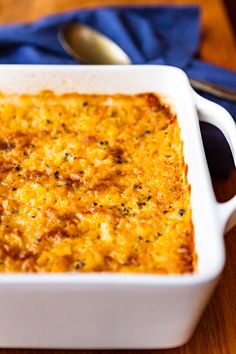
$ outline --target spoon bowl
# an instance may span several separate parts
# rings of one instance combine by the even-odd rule
[[[62,27],[59,33],[59,39],[62,46],[70,55],[81,62],[85,64],[111,64],[115,65],[120,64],[131,64],[131,61],[127,54],[115,43],[107,37],[88,26],[79,23],[71,22]]]

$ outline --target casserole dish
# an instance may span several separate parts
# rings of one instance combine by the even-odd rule
[[[176,111],[184,145],[184,155],[188,168],[188,180],[191,186],[191,199],[192,215],[195,233],[195,244],[198,260],[196,273],[188,275],[182,275],[110,274],[41,274],[35,275],[25,274],[0,274],[0,347],[57,348],[164,348],[182,345],[189,339],[218,281],[224,265],[225,256],[223,234],[235,225],[236,196],[226,203],[218,204],[215,199],[205,158],[199,127],[198,118],[215,125],[223,131],[231,147],[234,159],[236,162],[236,132],[235,123],[227,112],[219,106],[202,98],[193,92],[186,76],[180,69],[164,66],[80,66],[4,66],[0,68],[0,88],[3,93],[27,93],[31,94],[48,89],[58,93],[74,92],[103,94],[156,92],[168,98]]]

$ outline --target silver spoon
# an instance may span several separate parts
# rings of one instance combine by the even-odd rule
[[[86,25],[73,22],[70,22],[63,26],[59,31],[59,39],[61,44],[65,51],[75,59],[85,64],[131,64],[132,62],[126,53],[115,43],[110,39],[97,31]],[[189,79],[192,86],[194,88],[221,98],[231,101],[236,102],[236,92],[228,89],[225,89],[216,85],[194,79]]]

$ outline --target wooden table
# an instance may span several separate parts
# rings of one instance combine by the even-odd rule
[[[201,47],[199,51],[199,56],[206,61],[223,66],[229,69],[236,70],[236,49],[232,31],[222,0],[174,0],[170,1],[160,0],[82,0],[0,0],[0,24],[27,21],[31,21],[43,16],[68,10],[99,5],[145,4],[172,3],[197,3],[202,6],[203,14],[203,21]],[[196,332],[190,342],[183,347],[169,350],[164,350],[154,351],[160,354],[236,354],[236,238],[236,228],[229,233],[225,237],[227,256],[227,262],[222,280],[205,313]],[[236,171],[234,171],[228,181],[213,181],[217,197],[221,201],[225,200],[235,194],[236,188]],[[19,352],[19,350],[0,350],[0,354],[14,352]],[[36,351],[24,350],[25,353],[36,353]],[[38,352],[50,352],[46,350]],[[88,353],[83,350],[83,354]]]

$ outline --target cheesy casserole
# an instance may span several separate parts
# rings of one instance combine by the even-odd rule
[[[46,91],[36,95],[0,95],[0,236],[0,272],[115,272],[173,274],[192,273],[195,267],[194,234],[191,218],[190,189],[187,179],[187,167],[184,161],[179,127],[176,116],[157,94],[149,93],[133,95],[87,95],[74,93],[57,96],[52,92]]]

